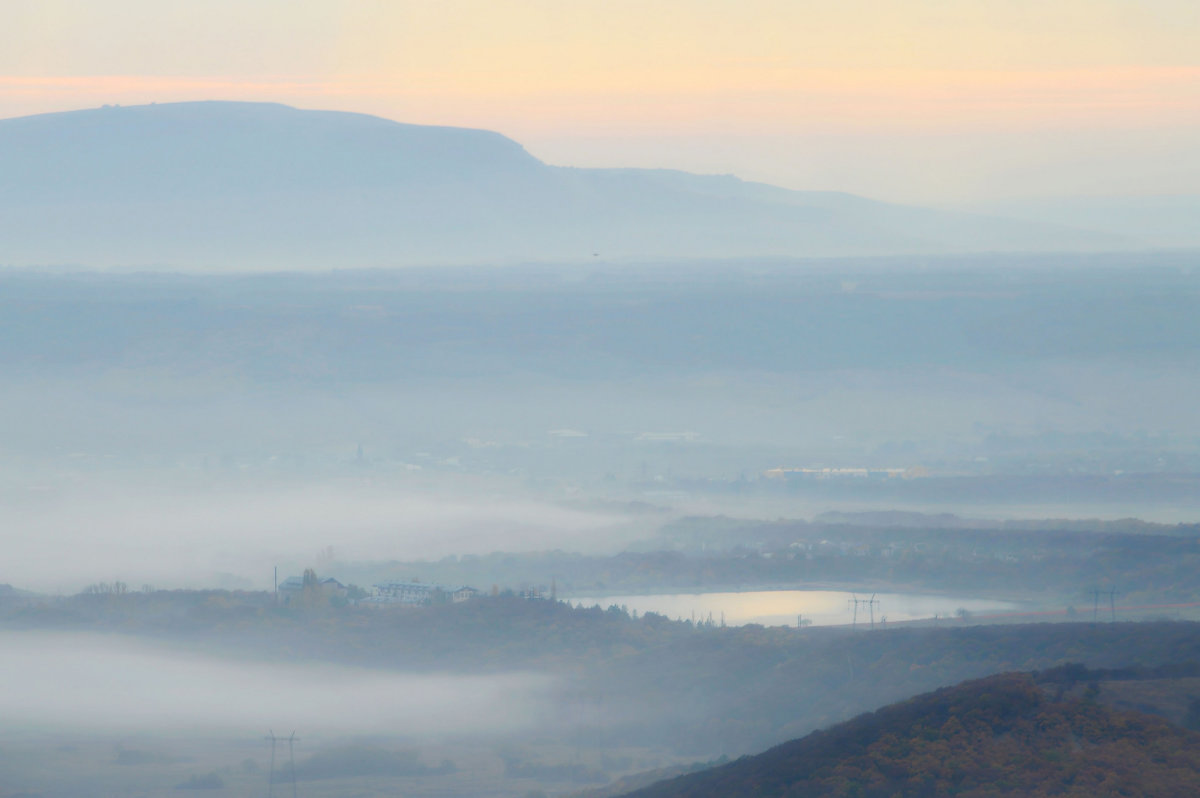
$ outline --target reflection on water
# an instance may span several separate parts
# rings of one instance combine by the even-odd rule
[[[572,604],[609,606],[616,605],[638,613],[655,612],[674,619],[721,622],[722,618],[727,625],[759,624],[771,626],[804,624],[818,626],[891,622],[939,617],[953,617],[962,610],[973,614],[1013,610],[1017,606],[1010,602],[987,599],[898,593],[853,593],[828,590],[774,590],[770,591],[728,592],[691,594],[634,595],[570,598]]]

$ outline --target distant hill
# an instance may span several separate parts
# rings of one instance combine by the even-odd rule
[[[1168,724],[1160,718],[1108,708],[1085,691],[1078,697],[1054,695],[1028,675],[1006,674],[969,682],[923,695],[726,765],[680,777],[628,794],[630,798],[746,798],[841,796],[892,798],[896,796],[1179,796],[1200,794],[1200,735]]]
[[[1132,240],[1059,226],[889,204],[838,193],[790,191],[726,176],[705,176],[662,170],[557,168],[540,162],[513,141],[493,132],[402,124],[361,114],[300,110],[277,104],[203,102],[95,109],[0,120],[0,265],[160,266],[209,270],[258,268],[301,269],[476,262],[754,256],[820,256],[958,252],[1098,250],[1129,246]]]
[[[964,206],[960,210],[1009,218],[1029,220],[1095,230],[1102,230],[1136,239],[1166,249],[1200,249],[1200,226],[1196,222],[1200,217],[1200,194],[1176,195],[1029,198]]]

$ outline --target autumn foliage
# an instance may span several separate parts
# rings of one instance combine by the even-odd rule
[[[897,796],[1079,796],[1200,796],[1200,734],[1177,728],[1158,718],[1136,713],[1115,711],[1094,700],[1091,693],[1061,699],[1025,674],[1006,674],[957,685],[900,703],[725,766],[661,783],[630,795],[639,798],[804,798],[808,796],[853,796],[857,798],[893,798]]]

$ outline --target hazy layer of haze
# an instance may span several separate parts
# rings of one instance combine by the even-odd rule
[[[516,733],[540,721],[548,710],[549,678],[522,674],[494,674],[476,677],[394,673],[324,665],[235,662],[157,646],[140,639],[98,635],[0,632],[0,717],[6,731],[16,727],[32,731],[129,733],[163,731],[260,733],[264,728],[321,730],[328,735],[394,732],[404,719],[420,718],[420,728],[431,734],[473,734]]]
[[[314,565],[330,576],[355,563],[550,549],[613,553],[678,513],[805,517],[854,506],[952,508],[967,515],[1141,515],[1163,521],[1189,521],[1196,498],[1169,478],[1200,468],[1200,417],[1185,397],[1198,393],[1196,279],[1179,256],[1129,256],[1097,271],[1047,271],[1037,258],[1018,268],[915,265],[902,259],[839,269],[763,264],[695,267],[684,284],[670,268],[569,270],[551,277],[545,269],[243,278],[9,274],[2,276],[8,336],[1,382],[0,525],[14,531],[0,579],[19,587],[72,592],[94,582],[267,588],[277,564],[282,578]],[[799,492],[764,476],[773,468],[905,468],[932,478]],[[1091,484],[1120,474],[1144,474],[1155,486]],[[663,510],[639,517],[628,502],[646,502]]]
[[[1073,662],[1193,674],[1200,612],[1200,225],[1200,4],[1192,0],[653,0],[209,0],[2,0],[0,55],[0,793],[37,796],[160,795],[207,788],[229,795],[303,795],[545,797],[605,784],[612,795],[687,764],[760,750],[958,679]]]
[[[133,481],[94,471],[90,478],[12,495],[0,508],[0,527],[21,532],[9,545],[12,555],[0,568],[0,582],[48,592],[77,592],[93,582],[120,580],[134,587],[271,589],[275,565],[281,580],[315,565],[328,575],[346,562],[436,559],[452,555],[561,548],[598,552],[614,552],[634,535],[616,515],[567,509],[500,492],[502,485],[477,484],[478,494],[466,486],[422,492],[382,479],[290,480],[272,483],[215,485],[202,480],[164,487],[152,484],[149,472],[135,472]]]

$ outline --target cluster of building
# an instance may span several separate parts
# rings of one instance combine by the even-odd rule
[[[430,604],[446,602],[458,603],[472,599],[478,595],[478,591],[468,586],[462,586],[455,588],[420,582],[397,582],[373,584],[370,597],[357,600],[357,605],[370,606],[422,606]]]
[[[304,593],[306,586],[303,576],[292,576],[277,584],[277,602],[284,605],[288,605],[298,600]],[[346,587],[337,580],[331,577],[320,579],[311,587],[321,596],[326,599],[337,597],[346,598],[348,592]]]
[[[911,479],[929,476],[928,469],[919,466],[908,468],[869,468],[859,467],[837,468],[803,468],[781,467],[768,470],[762,473],[769,479],[837,479],[841,478],[884,479],[900,478]]]
[[[320,579],[307,585],[303,577],[292,576],[277,585],[277,601],[283,605],[290,605],[301,600],[307,589],[326,600],[336,598],[346,599],[349,603],[361,606],[423,606],[438,603],[456,603],[470,600],[478,595],[478,591],[468,586],[448,587],[430,583],[394,581],[372,585],[371,592],[368,597],[351,599],[347,587],[332,577]]]

